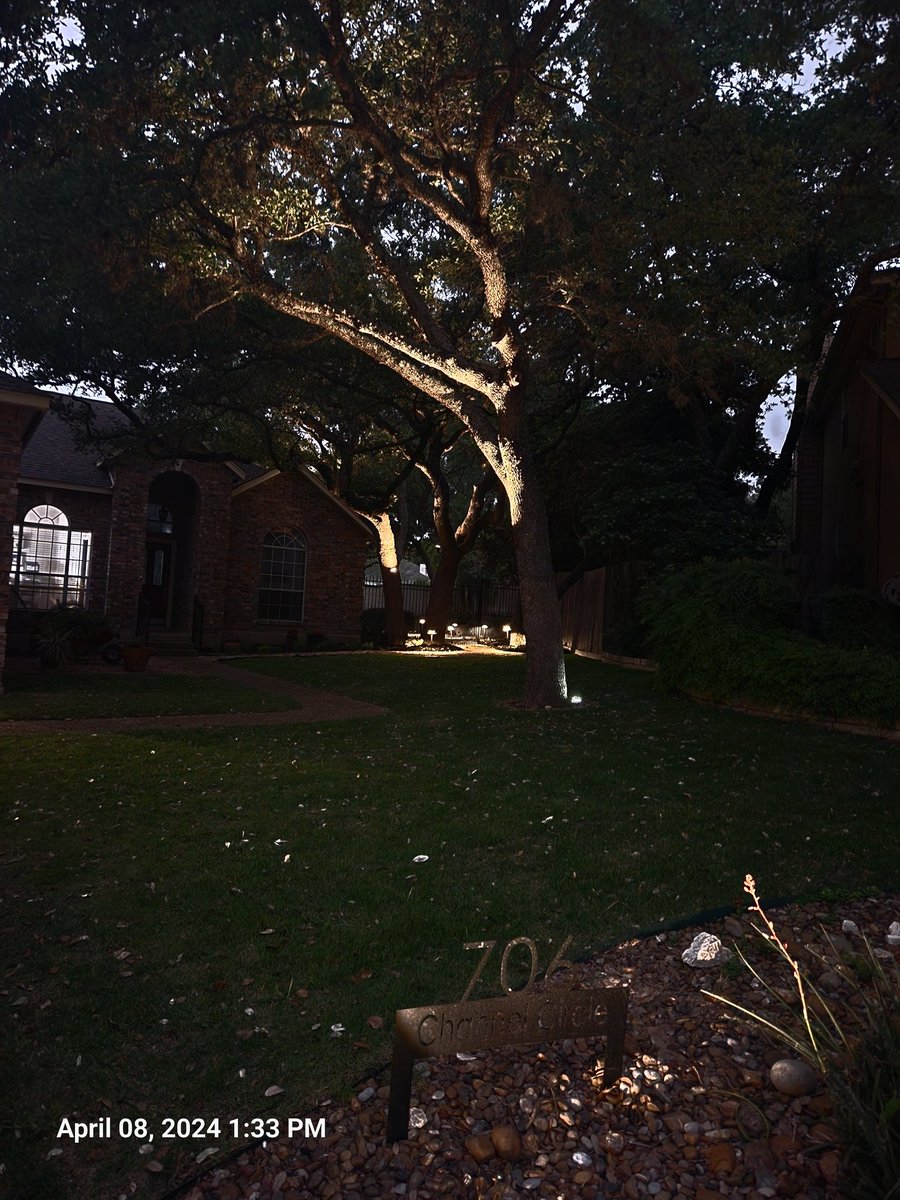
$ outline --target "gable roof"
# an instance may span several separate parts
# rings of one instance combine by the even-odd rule
[[[22,454],[20,477],[24,482],[52,483],[73,488],[110,491],[113,483],[110,474],[102,465],[102,453],[99,444],[91,444],[86,435],[89,428],[101,437],[122,430],[127,422],[120,412],[109,402],[65,396],[52,395],[50,406]],[[77,425],[68,419],[65,414],[74,412],[78,415]]]
[[[312,484],[347,516],[364,534],[368,539],[372,539],[377,535],[374,526],[343,501],[333,495],[316,471],[305,464],[300,464],[294,469],[294,474]],[[251,473],[236,484],[233,490],[236,495],[283,474],[278,468],[263,469],[250,464],[240,464],[230,463],[232,467],[250,468]]]
[[[823,419],[827,410],[839,394],[848,370],[855,364],[861,366],[871,377],[873,364],[878,361],[868,358],[873,349],[867,340],[868,332],[874,317],[900,288],[900,270],[886,269],[872,273],[863,286],[858,283],[846,300],[838,327],[834,333],[825,340],[823,355],[811,380],[808,396],[808,419],[815,423]],[[894,360],[879,360],[889,364]]]
[[[105,465],[103,439],[128,431],[129,421],[111,402],[40,391],[31,385],[0,372],[0,394],[5,388],[5,379],[11,380],[26,393],[45,398],[50,407],[40,417],[38,425],[22,452],[20,478],[23,483],[48,484],[80,490],[113,492],[113,477]],[[280,475],[279,470],[244,461],[231,460],[222,464],[234,475],[233,492],[237,494]],[[300,466],[296,473],[318,489],[349,518],[369,539],[375,535],[372,525],[330,492],[318,474],[310,467]]]

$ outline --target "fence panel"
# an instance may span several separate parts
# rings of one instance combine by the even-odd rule
[[[595,654],[603,653],[604,614],[606,587],[606,568],[601,568],[584,574],[580,580],[566,591],[559,602],[564,644],[568,649]],[[559,575],[558,582],[565,576]]]
[[[505,622],[521,628],[521,612],[518,585],[497,584],[487,580],[479,580],[470,583],[457,585],[454,590],[451,608],[451,620],[462,626],[501,626]],[[404,610],[417,618],[424,617],[427,611],[430,595],[430,583],[404,583],[402,587]],[[363,610],[384,608],[383,586],[381,582],[366,580],[364,584]]]

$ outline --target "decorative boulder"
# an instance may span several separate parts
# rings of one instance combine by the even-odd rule
[[[719,964],[729,961],[733,956],[731,951],[725,947],[717,936],[702,931],[693,940],[691,944],[682,954],[682,961],[693,967],[702,967]]]
[[[813,1068],[804,1061],[797,1059],[783,1059],[774,1063],[770,1069],[770,1078],[773,1085],[778,1091],[785,1095],[796,1097],[807,1095],[815,1091],[819,1083],[819,1077]]]

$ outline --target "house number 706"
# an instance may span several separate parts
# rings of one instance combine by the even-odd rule
[[[506,944],[501,956],[499,975],[501,987],[506,994],[516,991],[527,992],[532,989],[538,970],[538,952],[535,942],[527,937],[516,937]],[[514,948],[520,945],[527,947],[530,955],[530,973],[527,981],[519,990],[509,986],[507,969],[510,955]],[[474,989],[496,944],[496,940],[463,943],[463,949],[468,950],[483,950],[482,956],[470,980],[462,997],[462,1001],[467,1000]],[[574,967],[571,962],[562,958],[572,941],[572,936],[568,934],[545,972],[545,979],[550,980],[556,971]]]

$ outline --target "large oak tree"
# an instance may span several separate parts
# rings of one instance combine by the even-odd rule
[[[504,4],[491,11],[476,3],[379,4],[302,0],[291,5],[198,2],[159,12],[119,2],[68,5],[80,28],[69,67],[39,89],[53,119],[26,133],[45,154],[44,166],[75,159],[127,206],[135,227],[133,255],[169,276],[216,281],[222,302],[249,296],[306,327],[315,326],[390,369],[460,421],[500,481],[511,517],[528,650],[526,704],[558,704],[567,693],[545,511],[534,472],[527,428],[531,366],[538,337],[523,318],[526,250],[522,214],[536,164],[554,151],[550,106],[534,76],[551,70],[575,8],[570,0]]]
[[[643,0],[201,0],[153,9],[119,0],[20,1],[22,37],[0,113],[6,163],[14,169],[19,225],[5,217],[5,247],[39,241],[34,291],[55,312],[57,353],[90,320],[95,358],[113,383],[122,368],[119,337],[135,345],[134,312],[143,285],[164,304],[138,305],[137,324],[163,309],[167,292],[209,319],[251,302],[295,324],[302,344],[313,328],[378,363],[460,424],[493,471],[509,505],[529,645],[527,703],[556,703],[566,694],[545,516],[533,464],[533,425],[552,390],[589,362],[598,379],[618,375],[664,387],[717,468],[736,470],[773,382],[794,360],[808,361],[827,327],[836,287],[863,255],[884,244],[877,181],[890,177],[893,107],[885,83],[896,69],[896,30],[875,1],[669,4]],[[785,76],[816,52],[827,29],[838,29],[857,58],[839,62],[811,102]],[[48,322],[22,310],[0,314],[15,345]],[[74,277],[87,266],[103,292]],[[97,329],[109,329],[108,350],[96,344]]]

